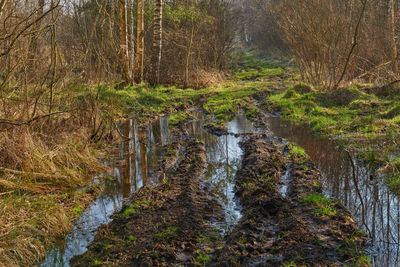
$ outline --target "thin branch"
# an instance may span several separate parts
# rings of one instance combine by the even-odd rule
[[[51,12],[58,7],[59,1],[55,6],[51,8],[42,15],[30,23],[25,26],[13,39],[10,43],[9,47],[4,51],[1,54],[0,52],[0,57],[4,56],[10,53],[11,50],[21,35],[35,24],[46,16]]]
[[[28,125],[35,121],[45,118],[51,117],[52,116],[61,114],[71,112],[69,111],[57,111],[59,112],[48,113],[50,114],[40,115],[35,117],[27,121],[23,122],[18,122],[10,120],[2,119],[0,119],[0,124],[6,124],[14,126],[21,126]]]
[[[353,38],[352,46],[347,56],[345,64],[341,75],[339,79],[334,86],[333,90],[334,89],[337,89],[339,85],[342,81],[347,71],[348,66],[350,62],[350,60],[355,49],[358,44],[358,39],[359,29],[361,25],[362,19],[363,19],[367,4],[368,0],[362,0],[362,5],[363,3],[362,9],[359,16],[355,30]]]

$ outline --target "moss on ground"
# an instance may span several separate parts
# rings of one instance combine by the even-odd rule
[[[323,90],[315,91],[310,88],[302,89],[304,85],[295,85],[284,90],[278,91],[272,94],[269,99],[270,111],[279,111],[283,118],[299,123],[307,124],[318,134],[342,139],[346,141],[347,146],[354,147],[362,152],[358,156],[376,166],[390,166],[398,157],[393,154],[396,150],[398,141],[400,137],[400,95],[386,94],[381,94],[375,89],[353,86],[330,91]],[[400,194],[400,175],[391,168],[385,168],[392,170],[388,174],[388,184],[393,193]],[[367,146],[360,139],[373,143]],[[368,151],[373,151],[373,157],[369,157]]]
[[[282,116],[295,122],[306,123],[315,131],[323,135],[338,135],[345,134],[348,136],[363,136],[368,134],[377,135],[394,129],[400,125],[396,120],[388,118],[387,113],[393,114],[393,110],[397,105],[396,101],[389,99],[380,99],[374,95],[368,94],[356,88],[341,89],[336,92],[319,91],[319,92],[298,93],[292,87],[274,94],[270,96],[271,109],[275,111],[280,111]]]

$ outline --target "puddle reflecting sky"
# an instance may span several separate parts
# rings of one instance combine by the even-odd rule
[[[323,181],[324,185],[325,193],[330,196],[338,199],[349,209],[363,230],[365,230],[370,236],[374,245],[369,251],[373,266],[400,266],[400,261],[399,257],[400,253],[400,206],[399,199],[391,194],[380,177],[374,177],[371,170],[366,165],[361,163],[354,159],[354,155],[350,155],[343,151],[338,149],[336,142],[314,136],[310,130],[305,127],[300,126],[284,121],[279,118],[269,117],[268,120],[270,128],[275,135],[296,143],[305,149],[308,154],[314,161],[322,172],[324,177]],[[354,169],[351,161],[351,159],[354,164]]]
[[[143,130],[139,129],[133,120],[127,121],[121,128],[121,132],[128,138],[118,146],[117,152],[114,161],[106,163],[114,170],[107,175],[114,176],[114,180],[104,180],[104,191],[84,212],[74,226],[73,230],[59,246],[51,250],[40,266],[59,266],[65,267],[69,266],[69,261],[75,256],[86,252],[88,245],[93,241],[99,227],[111,221],[110,216],[115,212],[119,211],[122,205],[122,200],[131,193],[141,188],[143,184],[156,185],[159,179],[156,172],[160,158],[160,153],[162,146],[173,141],[168,128],[168,118],[161,118]],[[234,198],[234,180],[236,172],[240,166],[242,151],[239,146],[240,139],[231,135],[218,137],[209,133],[202,128],[203,114],[197,113],[195,119],[187,125],[189,134],[205,143],[206,147],[208,167],[206,178],[211,190],[218,195],[225,210],[226,222],[215,225],[223,232],[230,230],[241,217],[239,207]],[[227,126],[230,133],[243,133],[255,131],[251,123],[247,121],[244,114],[240,114]]]
[[[215,226],[225,233],[232,230],[241,217],[239,205],[235,197],[235,179],[236,173],[240,167],[243,152],[239,145],[241,138],[233,135],[234,134],[255,132],[256,131],[251,122],[248,121],[244,113],[238,113],[234,120],[228,123],[228,132],[232,134],[219,137],[211,134],[201,129],[203,118],[201,114],[197,114],[196,119],[189,129],[189,133],[193,136],[203,141],[206,146],[208,168],[206,174],[206,180],[210,185],[211,191],[219,197],[224,208],[226,220],[225,223],[217,223]]]

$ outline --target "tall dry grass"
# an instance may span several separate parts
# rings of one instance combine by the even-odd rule
[[[98,192],[99,188],[90,188],[82,193],[76,190],[90,183],[94,173],[106,171],[99,161],[101,155],[93,146],[89,140],[91,130],[75,121],[71,115],[49,120],[44,120],[28,125],[4,128],[0,132],[0,266],[31,266],[37,264],[44,256],[49,247],[68,233],[72,223],[94,198]]]

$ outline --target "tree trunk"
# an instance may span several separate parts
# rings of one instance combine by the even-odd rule
[[[134,78],[134,74],[135,56],[135,51],[134,32],[134,1],[132,0],[131,1],[130,5],[131,9],[131,20],[130,31],[131,29],[130,36],[130,54],[129,58],[130,66],[130,74],[132,79]]]
[[[191,24],[191,29],[188,46],[187,49],[186,59],[185,70],[185,87],[187,87],[189,83],[190,62],[191,52],[192,54],[192,49],[194,34],[194,21],[192,17]]]
[[[143,0],[138,0],[137,3],[137,11],[138,15],[137,28],[137,44],[136,48],[135,67],[135,81],[140,84],[143,80],[144,57],[144,4]]]
[[[391,8],[391,29],[392,41],[393,63],[393,70],[395,75],[397,75],[399,71],[398,65],[397,62],[398,54],[396,38],[396,28],[395,21],[396,23],[395,10],[395,0],[390,0]]]
[[[7,0],[0,0],[0,19],[2,15],[2,13],[7,2]]]
[[[153,85],[158,85],[160,80],[160,67],[162,52],[162,35],[163,31],[162,26],[162,18],[163,12],[162,8],[163,2],[162,0],[156,0],[155,2],[154,19],[154,29],[153,46],[152,67],[153,65],[152,76],[152,81]]]
[[[128,33],[127,22],[127,16],[126,1],[124,0],[120,0],[118,1],[119,13],[119,23],[120,43],[120,47],[119,51],[121,64],[122,77],[125,81],[127,83],[132,83],[131,78],[129,72],[129,61],[128,44],[127,31]]]
[[[51,64],[50,69],[51,67],[50,73],[51,77],[50,78],[50,86],[49,107],[49,113],[51,113],[53,108],[53,96],[54,86],[56,78],[56,70],[57,58],[57,54],[56,25],[56,19],[54,15],[55,9],[54,11],[55,5],[54,0],[52,0],[51,3],[52,12],[51,14],[52,18],[51,33]]]

